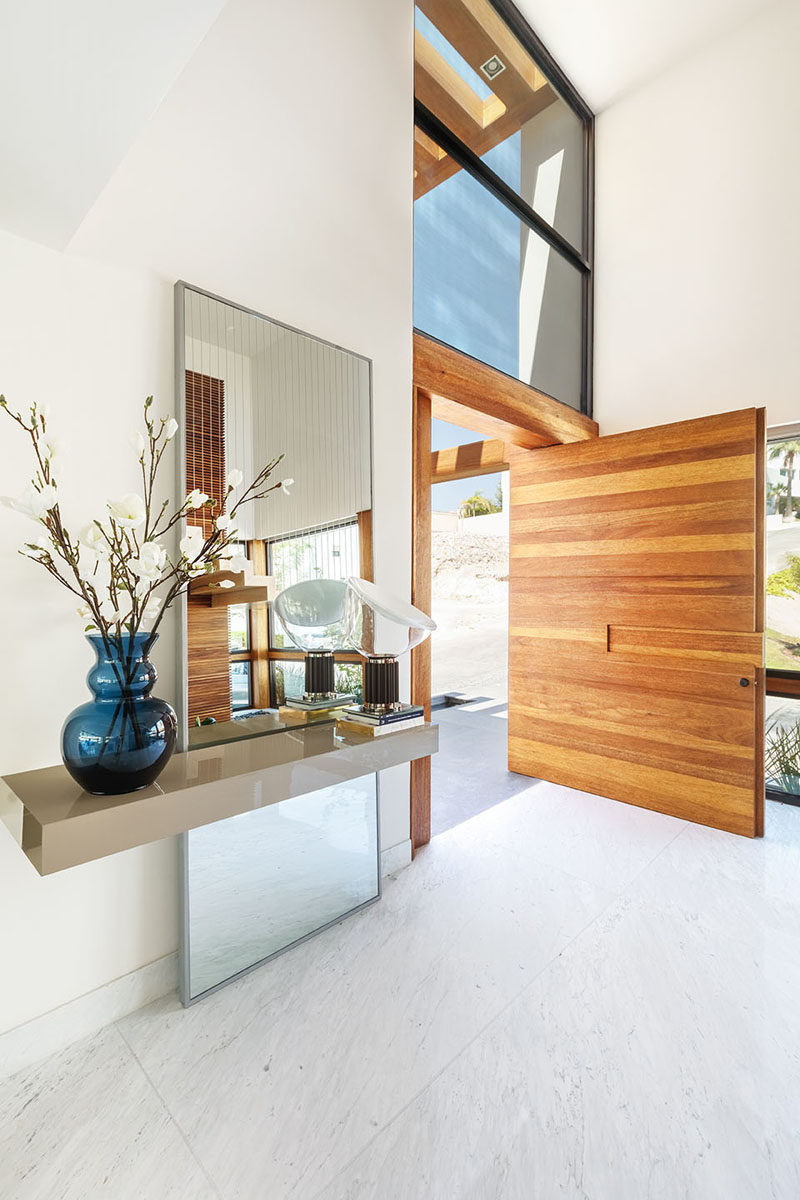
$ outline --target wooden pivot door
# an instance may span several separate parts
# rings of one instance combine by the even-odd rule
[[[753,409],[517,454],[511,461],[510,520],[509,769],[740,834],[758,837],[763,831],[764,409]]]

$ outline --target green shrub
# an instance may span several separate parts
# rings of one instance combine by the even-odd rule
[[[800,555],[790,553],[787,557],[788,565],[780,571],[775,572],[768,576],[766,583],[766,591],[768,595],[782,596],[787,597],[800,593]]]

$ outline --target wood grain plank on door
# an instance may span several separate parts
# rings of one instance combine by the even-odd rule
[[[744,834],[758,835],[762,820],[763,605],[759,591],[763,583],[763,412],[753,409],[516,455],[511,464],[509,769]]]

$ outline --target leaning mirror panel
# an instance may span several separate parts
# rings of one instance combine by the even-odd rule
[[[288,764],[305,755],[304,737],[312,723],[335,746],[334,711],[285,707],[305,692],[308,653],[333,652],[333,688],[361,701],[361,657],[345,639],[340,613],[348,577],[372,577],[371,376],[369,360],[193,288],[177,285],[177,381],[184,414],[180,469],[186,494],[195,493],[200,505],[189,513],[186,534],[209,538],[268,464],[275,465],[251,499],[235,510],[236,554],[191,582],[182,630],[184,743],[214,778],[215,760],[228,744],[269,734],[283,737],[278,754]],[[372,774],[275,804],[254,779],[254,811],[190,831],[182,840],[183,929],[181,950],[183,1002],[188,1003],[379,896],[377,776]],[[271,602],[283,591],[287,598],[280,617]]]

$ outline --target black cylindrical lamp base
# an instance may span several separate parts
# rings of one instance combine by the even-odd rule
[[[316,651],[305,654],[305,699],[335,699],[335,668],[334,655],[332,651]]]
[[[363,684],[363,704],[365,709],[375,712],[388,711],[396,707],[399,701],[399,673],[398,660],[392,656],[369,657],[364,661]]]

